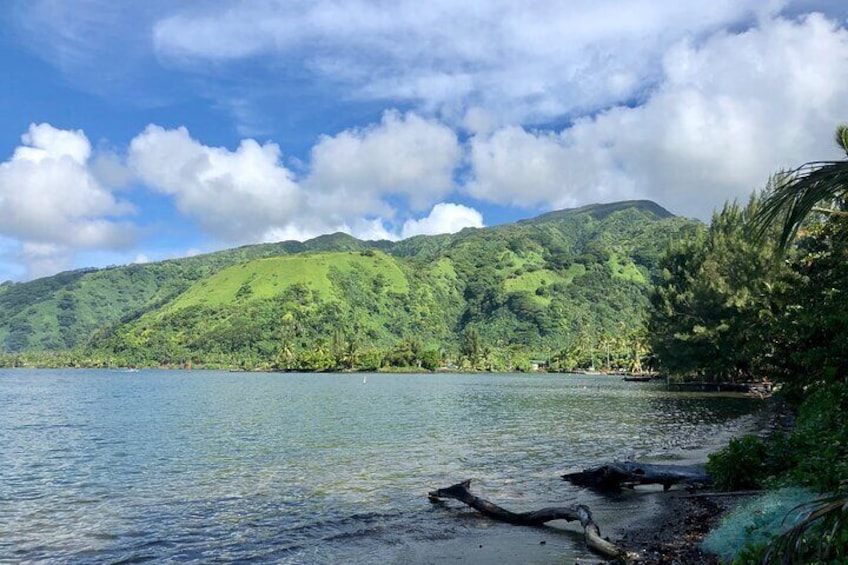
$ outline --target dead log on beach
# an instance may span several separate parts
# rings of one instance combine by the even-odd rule
[[[712,484],[712,479],[702,465],[673,465],[642,463],[629,461],[608,463],[595,467],[562,475],[563,479],[579,486],[589,487],[599,490],[616,491],[624,487],[631,488],[638,485],[653,484],[661,484],[666,491],[676,484],[683,484],[691,486],[707,486]]]
[[[581,505],[565,507],[550,507],[531,512],[515,513],[505,509],[470,493],[469,488],[471,480],[466,481],[444,488],[429,492],[428,497],[431,502],[440,502],[444,499],[455,499],[469,506],[491,518],[513,524],[529,526],[540,526],[550,521],[556,520],[579,521],[583,527],[586,541],[589,548],[609,558],[625,559],[627,555],[625,551],[602,537],[599,529],[593,520],[592,515],[588,507]]]

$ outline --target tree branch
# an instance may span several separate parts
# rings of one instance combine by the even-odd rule
[[[622,549],[602,537],[589,509],[584,505],[580,505],[565,507],[549,507],[530,512],[515,513],[474,495],[469,490],[471,480],[466,481],[444,488],[429,492],[428,497],[431,502],[437,502],[443,499],[455,499],[496,520],[518,525],[539,526],[553,520],[579,521],[583,527],[586,541],[589,548],[609,558],[626,559],[628,554]]]

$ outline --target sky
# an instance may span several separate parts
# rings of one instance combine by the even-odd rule
[[[90,0],[7,0],[0,7],[0,280],[24,281],[71,269],[163,260],[249,244],[311,237],[341,231],[363,239],[396,239],[510,222],[553,210],[630,199],[651,199],[676,214],[706,221],[729,200],[745,200],[774,174],[812,160],[841,158],[832,136],[837,124],[848,121],[848,3],[843,0],[569,0],[463,0],[195,0],[191,2]]]

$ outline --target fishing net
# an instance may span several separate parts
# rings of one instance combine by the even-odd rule
[[[786,488],[769,492],[743,504],[725,516],[719,526],[708,534],[702,543],[702,549],[719,556],[723,562],[730,562],[746,544],[765,542],[791,528],[806,516],[810,508],[799,506],[816,499],[815,493],[802,488]]]

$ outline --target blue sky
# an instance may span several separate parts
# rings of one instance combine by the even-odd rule
[[[714,209],[764,186],[770,174],[810,160],[840,157],[831,138],[836,124],[848,120],[848,8],[844,1],[716,0],[696,3],[658,0],[489,1],[221,0],[123,2],[112,0],[11,0],[0,5],[0,280],[25,280],[73,268],[160,260],[252,243],[307,238],[340,230],[364,239],[393,239],[512,221],[555,209],[634,198],[652,199],[677,214],[707,220]]]

